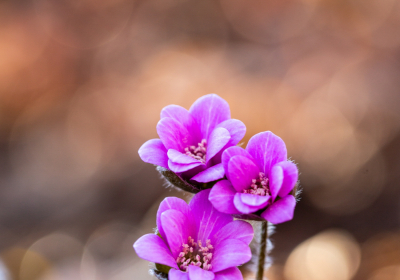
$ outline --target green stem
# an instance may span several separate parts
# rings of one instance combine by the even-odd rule
[[[261,280],[263,279],[264,269],[265,260],[267,256],[267,252],[266,250],[267,246],[268,232],[268,221],[263,221],[261,225],[261,236],[259,254],[257,269],[256,280]]]

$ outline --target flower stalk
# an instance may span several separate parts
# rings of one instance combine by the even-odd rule
[[[261,229],[260,244],[258,262],[257,267],[256,280],[263,280],[264,270],[265,261],[267,257],[267,253],[268,233],[268,221],[263,221],[261,225]]]

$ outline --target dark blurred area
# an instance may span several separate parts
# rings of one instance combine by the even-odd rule
[[[152,279],[148,273],[149,263],[138,258],[131,247],[135,239],[155,228],[155,212],[160,201],[166,196],[186,197],[181,193],[165,189],[153,166],[141,162],[136,151],[146,140],[157,137],[155,128],[161,108],[169,104],[177,104],[188,108],[199,96],[215,92],[230,103],[233,118],[241,119],[248,127],[244,143],[255,133],[271,130],[286,141],[290,157],[298,163],[303,194],[293,221],[277,226],[277,232],[272,238],[276,247],[271,255],[275,261],[267,275],[270,280],[400,280],[400,2],[395,0],[201,0],[2,0],[0,7],[0,280],[107,280]],[[244,270],[248,279],[255,278],[251,272]]]

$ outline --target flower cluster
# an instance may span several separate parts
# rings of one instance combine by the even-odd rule
[[[276,224],[292,220],[296,201],[293,190],[298,180],[298,170],[295,164],[288,160],[286,146],[283,140],[270,131],[258,133],[250,139],[246,149],[236,146],[245,135],[246,127],[240,120],[231,119],[229,104],[215,93],[199,98],[188,110],[176,105],[170,105],[161,110],[161,118],[157,125],[157,132],[160,138],[147,141],[138,151],[142,161],[156,165],[161,174],[173,185],[187,191],[197,193],[188,205],[185,201],[172,197],[167,198],[160,204],[157,216],[157,224],[158,234],[146,234],[134,243],[134,248],[139,257],[166,267],[165,272],[170,280],[195,280],[199,279],[220,280],[228,279],[239,280],[243,278],[237,266],[248,262],[251,257],[249,245],[253,237],[253,227],[245,221],[233,221],[234,217],[242,219],[267,221]]]

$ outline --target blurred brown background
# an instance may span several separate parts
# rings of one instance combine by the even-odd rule
[[[400,279],[400,2],[396,0],[39,0],[1,0],[0,8],[0,280],[104,280],[153,279],[148,274],[148,263],[137,258],[131,246],[138,237],[155,227],[155,212],[160,201],[166,196],[183,194],[164,189],[153,166],[141,162],[136,151],[148,139],[157,137],[155,128],[161,108],[169,104],[178,104],[187,108],[200,96],[215,92],[230,103],[233,118],[241,119],[247,126],[246,142],[255,133],[271,130],[286,141],[290,157],[299,164],[304,191],[293,221],[278,226],[274,237],[274,264],[267,274],[270,280],[385,280]]]

